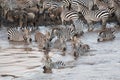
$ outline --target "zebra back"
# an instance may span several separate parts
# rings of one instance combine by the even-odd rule
[[[17,3],[18,7],[23,8],[21,9],[25,8],[28,8],[34,6],[34,4],[32,0],[17,0]]]
[[[72,24],[71,26],[62,27],[58,28],[54,28],[52,32],[53,32],[53,35],[58,37],[60,40],[61,38],[64,39],[66,41],[71,39],[72,35],[73,36],[75,32],[75,28]]]
[[[7,30],[8,34],[8,39],[12,41],[24,41],[25,39],[24,34],[22,30],[18,30],[17,28],[10,28]]]
[[[69,20],[75,21],[79,19],[79,16],[77,11],[73,10],[69,10],[65,9],[66,10],[63,10],[60,17],[61,17],[62,25],[64,22],[65,21],[71,21]]]
[[[65,67],[66,66],[64,62],[62,61],[56,61],[58,62],[53,62],[51,63],[51,67],[54,69],[60,69]]]
[[[94,0],[73,0],[72,3],[72,8],[76,10],[77,8],[78,10],[79,5],[83,5],[89,8],[89,10],[92,10],[92,8],[94,4]]]
[[[72,0],[63,0],[63,6],[64,6],[70,10],[71,8],[71,6]]]

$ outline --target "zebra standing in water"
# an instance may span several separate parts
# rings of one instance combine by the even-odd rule
[[[13,41],[28,41],[26,42],[30,41],[31,43],[32,39],[30,38],[31,36],[30,35],[30,31],[28,29],[20,30],[22,29],[13,28],[9,28],[8,30],[7,28],[8,36],[8,40]]]
[[[109,9],[108,11],[108,9],[94,10],[89,10],[89,8],[81,4],[77,4],[78,8],[77,7],[77,11],[82,13],[85,19],[86,19],[89,26],[88,29],[88,31],[92,31],[94,29],[91,24],[92,24],[93,21],[102,21],[102,29],[105,29],[106,27],[106,22],[110,14],[110,12],[114,11],[114,7],[113,9]]]
[[[45,34],[44,34],[41,32],[37,30],[35,33],[35,42],[37,42],[40,48],[44,48],[43,49],[51,47],[50,46],[50,41],[52,40],[49,40],[53,38],[51,38],[51,34],[48,32]]]
[[[42,68],[46,68],[45,67],[49,69],[57,69],[64,68],[66,66],[64,62],[63,61],[59,61],[53,62],[51,58],[49,57],[45,62],[44,67]]]
[[[70,40],[72,37],[72,36],[76,34],[76,30],[74,24],[69,25],[71,26],[62,26],[57,28],[53,28],[52,30],[52,34],[55,38],[56,35],[58,38],[61,38],[65,40],[66,41]]]

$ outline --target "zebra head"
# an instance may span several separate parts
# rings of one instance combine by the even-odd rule
[[[45,43],[43,47],[44,50],[48,49],[52,46],[51,45],[52,36],[50,32],[48,32],[44,35],[46,36]]]
[[[31,42],[32,41],[30,31],[28,29],[24,29],[23,31],[23,35],[24,41]]]
[[[59,28],[53,28],[50,35],[50,42],[54,37],[55,39],[55,36],[59,35]]]

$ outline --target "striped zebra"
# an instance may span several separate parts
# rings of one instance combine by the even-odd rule
[[[35,5],[32,0],[16,0],[16,3],[18,7],[24,9],[25,8],[29,8]]]
[[[55,10],[62,5],[60,3],[51,1],[51,5],[50,3],[51,7],[50,5],[49,10]]]
[[[72,23],[70,26],[67,26],[55,28],[52,29],[52,33],[51,34],[55,37],[56,36],[60,39],[61,38],[65,40],[66,41],[71,39],[71,38],[75,33],[75,27]]]
[[[45,66],[43,66],[49,69],[60,69],[65,67],[66,66],[64,62],[62,61],[52,62],[51,58],[50,60],[45,62]]]
[[[81,4],[89,8],[89,10],[93,10],[92,9],[94,5],[94,0],[73,0],[71,4],[72,8],[73,9],[77,11],[79,3],[80,4]]]
[[[63,38],[59,38],[55,39],[55,38],[51,41],[52,45],[52,48],[58,49],[64,51],[62,52],[66,51],[66,46],[67,48],[66,42]]]
[[[51,7],[51,3],[50,0],[47,1],[48,0],[43,1],[43,9],[47,10],[48,9]]]
[[[44,34],[41,32],[37,30],[35,33],[35,42],[37,42],[39,46],[39,48],[47,49],[51,47],[51,44],[52,36],[50,32],[48,32],[45,34]]]
[[[11,27],[12,28],[7,29],[8,36],[8,40],[13,41],[31,41],[32,40],[30,35],[30,31],[27,29],[25,29],[23,30]]]
[[[104,41],[113,40],[115,38],[114,31],[115,33],[115,29],[110,28],[106,28],[108,29],[102,31],[98,34],[99,36],[100,37],[96,40],[99,42]]]
[[[89,8],[81,4],[79,4],[78,11],[82,13],[82,14],[86,20],[88,24],[89,28],[88,26],[88,31],[92,31],[94,28],[92,26],[92,22],[95,21],[102,21],[102,29],[105,29],[106,27],[106,22],[111,12],[114,11],[114,8],[108,10],[108,9],[94,10],[89,10]]]
[[[103,1],[97,0],[93,0],[95,1],[94,4],[95,5],[99,8],[97,9],[108,9],[109,8],[109,4]]]
[[[58,69],[63,68],[66,66],[64,62],[62,61],[59,61],[51,63],[51,67],[54,69]]]
[[[116,9],[114,13],[115,13],[116,18],[117,16],[118,23],[120,26],[120,10],[119,5],[120,7],[120,1],[118,0],[109,0],[109,5],[110,7],[114,7]]]
[[[63,6],[67,8],[69,11],[71,8],[71,6],[72,0],[63,0]]]
[[[77,11],[73,10],[69,10],[65,9],[62,11],[60,18],[61,16],[62,26],[64,23],[64,21],[71,21],[72,19],[73,22],[79,19],[79,15]]]
[[[77,42],[76,44],[76,41],[73,45],[73,54],[76,60],[79,56],[81,56],[85,55],[85,53],[89,51],[90,48],[88,44],[84,44],[81,42]]]

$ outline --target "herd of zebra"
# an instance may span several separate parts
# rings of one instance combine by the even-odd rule
[[[36,2],[33,0],[20,0],[16,0],[16,4],[14,7],[9,5],[7,5],[11,8],[7,8],[6,5],[0,4],[0,17],[1,21],[0,22],[1,26],[4,22],[4,18],[6,22],[7,21],[11,22],[12,27],[8,27],[7,31],[8,33],[8,39],[11,41],[23,41],[30,44],[33,40],[37,43],[39,48],[43,50],[45,50],[46,59],[45,66],[42,68],[46,71],[43,72],[51,72],[52,67],[53,68],[60,68],[66,65],[61,61],[56,62],[52,62],[48,54],[49,54],[49,50],[53,48],[56,48],[62,51],[64,53],[61,55],[65,56],[66,54],[67,47],[67,43],[69,40],[72,44],[73,51],[72,53],[76,60],[80,55],[84,55],[84,53],[88,52],[90,48],[90,46],[81,42],[80,38],[83,34],[84,33],[82,29],[82,26],[83,28],[86,23],[88,27],[88,31],[94,31],[93,22],[97,22],[101,21],[102,23],[101,31],[99,35],[98,41],[111,40],[115,38],[114,34],[115,30],[106,28],[107,21],[109,21],[112,17],[116,17],[117,19],[118,20],[114,20],[118,23],[119,26],[120,22],[120,7],[119,9],[120,1],[118,0],[39,0]],[[44,25],[46,25],[41,23],[45,23],[47,22],[54,22],[54,25],[49,25],[52,26],[49,31],[48,31],[44,34],[38,30],[38,26],[40,26],[40,24]],[[60,21],[60,25],[56,24],[59,20]],[[34,39],[30,36],[34,35]],[[21,1],[22,4],[20,6],[20,1]],[[0,0],[1,4],[3,2]]]

